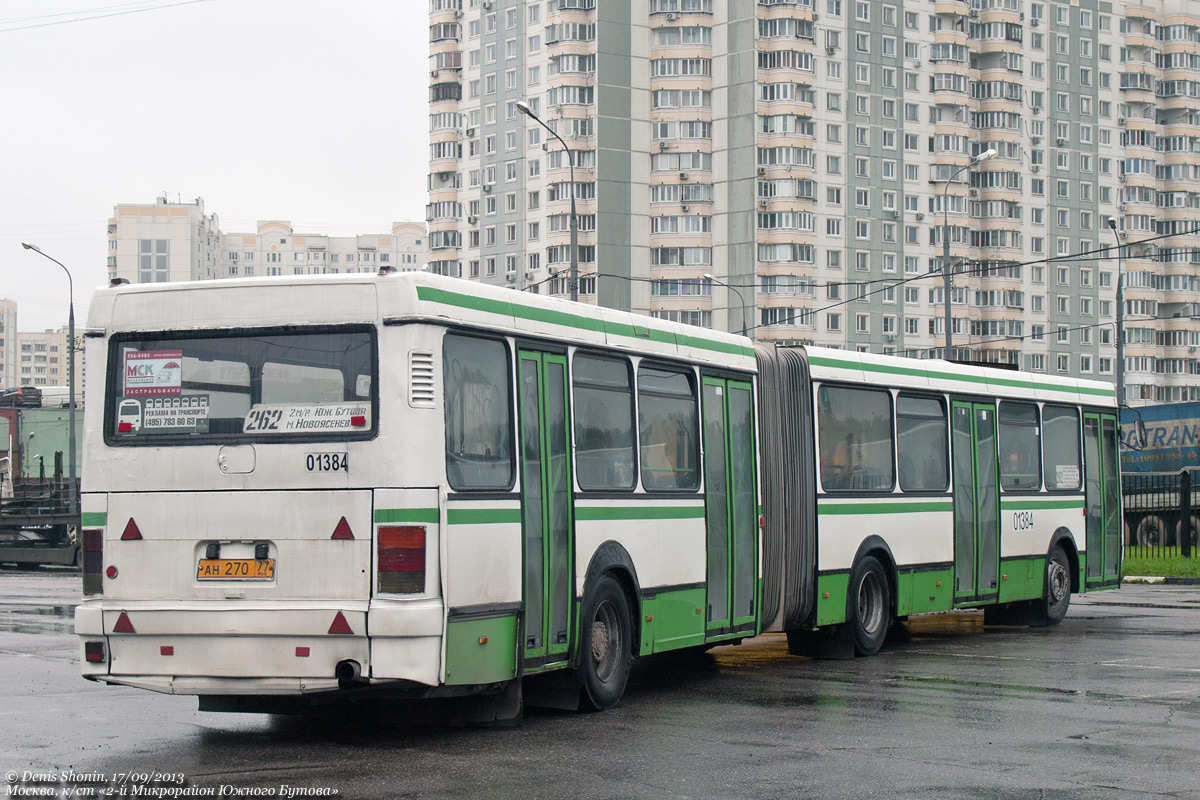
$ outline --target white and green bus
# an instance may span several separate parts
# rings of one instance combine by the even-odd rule
[[[1119,568],[1115,399],[1110,385],[826,350],[756,348],[742,337],[420,273],[115,286],[96,292],[85,337],[90,374],[83,479],[84,598],[75,615],[85,678],[199,697],[202,710],[280,711],[359,697],[493,696],[500,714],[516,713],[524,684],[563,706],[609,709],[620,700],[633,657],[735,642],[765,631],[786,631],[793,650],[874,654],[893,620],[928,611],[979,606],[1053,623],[1065,613],[1070,592],[1116,585]]]

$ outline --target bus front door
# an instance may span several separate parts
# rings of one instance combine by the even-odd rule
[[[996,599],[998,595],[999,549],[999,482],[996,437],[996,415],[994,403],[954,401],[952,417],[952,441],[955,577],[955,604],[972,604]]]
[[[702,389],[707,551],[707,636],[718,637],[731,632],[752,629],[755,623],[757,591],[757,519],[755,473],[755,446],[752,389],[749,383],[705,376]]]
[[[1084,413],[1084,451],[1086,486],[1086,550],[1085,585],[1090,589],[1119,583],[1121,549],[1121,497],[1118,471],[1117,440],[1117,422],[1115,414],[1097,413]]]
[[[522,350],[519,354],[519,411],[522,519],[524,542],[524,573],[523,662],[526,673],[567,660],[570,643],[573,557],[570,437],[568,414],[566,359],[564,355]]]

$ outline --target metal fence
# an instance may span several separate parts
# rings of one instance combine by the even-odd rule
[[[1125,541],[1130,553],[1145,557],[1179,555],[1196,558],[1200,552],[1200,472],[1185,470],[1178,473],[1135,473],[1122,475]]]

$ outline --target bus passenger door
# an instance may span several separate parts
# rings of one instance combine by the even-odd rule
[[[994,403],[954,401],[952,416],[952,444],[955,563],[955,604],[963,604],[996,599],[998,594],[999,548],[999,480],[996,441],[996,415]]]
[[[754,422],[751,384],[742,381],[704,377],[702,389],[706,510],[707,563],[707,635],[713,636],[754,627],[757,603],[757,523]]]
[[[524,645],[522,649],[526,671],[535,671],[542,666],[566,660],[570,643],[573,557],[570,438],[567,408],[567,372],[565,355],[521,350],[518,361],[522,520],[524,543]]]
[[[1115,414],[1084,413],[1084,449],[1086,508],[1086,587],[1110,585],[1119,579],[1121,548],[1121,526],[1119,474],[1117,468],[1117,423]]]

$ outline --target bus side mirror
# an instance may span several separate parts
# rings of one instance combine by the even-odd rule
[[[1144,421],[1139,417],[1135,422],[1136,449],[1140,450],[1145,448],[1147,441],[1147,433]]]

